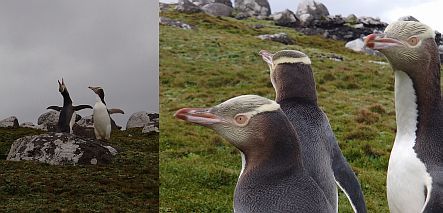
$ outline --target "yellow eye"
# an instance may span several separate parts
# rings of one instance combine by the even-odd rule
[[[247,123],[248,119],[249,118],[245,115],[236,115],[234,119],[237,124],[241,125],[245,125]]]
[[[410,37],[407,41],[409,45],[414,46],[418,44],[419,40],[419,38],[417,37]]]

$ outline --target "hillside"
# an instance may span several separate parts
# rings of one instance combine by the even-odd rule
[[[109,143],[121,150],[110,165],[99,165],[55,166],[29,161],[13,162],[5,160],[13,141],[20,137],[42,133],[41,131],[27,128],[20,128],[16,129],[0,128],[0,209],[4,212],[92,212],[158,212],[159,199],[158,190],[158,134],[141,134],[141,129],[132,129],[127,131],[113,132]]]
[[[160,141],[160,150],[161,212],[227,212],[232,211],[232,196],[241,166],[240,153],[223,139],[207,128],[196,126],[174,119],[173,115],[175,111],[183,107],[199,107],[212,106],[232,97],[244,94],[255,94],[274,99],[274,91],[269,79],[268,67],[258,54],[262,48],[273,52],[284,49],[293,49],[302,51],[311,57],[318,93],[319,104],[328,116],[343,153],[360,180],[366,200],[369,212],[388,212],[386,197],[385,182],[389,156],[395,134],[395,119],[393,86],[394,80],[392,71],[389,65],[377,64],[369,61],[383,61],[383,58],[356,53],[344,48],[344,42],[324,39],[317,36],[305,36],[292,29],[276,26],[271,22],[252,19],[242,20],[213,17],[202,14],[185,14],[169,11],[160,13],[160,16],[182,21],[196,27],[192,30],[185,30],[168,26],[160,26],[160,89],[161,111],[160,115],[162,130]],[[263,41],[254,37],[261,34],[273,34],[284,32],[296,41],[293,46],[270,41]],[[339,212],[353,212],[345,196],[340,192],[339,205]],[[342,56],[344,61],[335,61],[327,58],[334,55]],[[251,27],[260,23],[263,27],[258,29]]]

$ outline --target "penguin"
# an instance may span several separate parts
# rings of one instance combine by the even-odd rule
[[[112,118],[111,120],[110,114],[119,113],[124,114],[123,110],[119,109],[107,109],[105,100],[104,99],[104,90],[100,87],[87,87],[92,90],[97,94],[96,98],[96,102],[93,108],[93,120],[94,132],[97,140],[108,140],[110,139],[111,129],[111,124]]]
[[[58,81],[57,81],[59,85],[59,92],[62,94],[63,98],[63,105],[62,107],[58,106],[50,106],[46,108],[49,109],[55,110],[60,112],[60,113],[57,126],[58,131],[60,132],[73,133],[72,128],[76,121],[78,121],[81,117],[75,113],[77,111],[88,108],[91,109],[93,108],[89,105],[82,105],[74,106],[72,105],[72,101],[71,99],[63,78],[62,77],[62,82]]]
[[[277,103],[271,100],[255,95],[243,95],[228,100],[211,108],[184,108],[177,111],[175,117],[189,122],[211,128],[223,137],[241,152],[242,160],[242,167],[234,193],[234,212],[324,212],[334,212],[324,194],[315,181],[311,178],[306,170],[301,156],[298,137],[293,127]]]
[[[338,197],[337,184],[345,194],[350,202],[354,212],[362,213],[367,211],[363,193],[357,178],[342,153],[339,147],[326,115],[319,107],[317,101],[316,88],[312,70],[310,58],[302,52],[293,50],[283,50],[272,54],[267,51],[263,50],[259,53],[270,68],[270,78],[275,91],[276,96],[275,101],[280,105],[282,110],[290,120],[300,138],[300,145],[303,160],[310,175],[318,184],[323,191],[336,212],[338,212]]]
[[[389,208],[392,213],[405,212],[443,212],[443,111],[440,84],[440,63],[437,44],[435,42],[435,33],[430,27],[420,22],[408,21],[398,21],[388,25],[383,33],[368,35],[365,40],[365,46],[380,51],[387,59],[392,67],[395,78],[394,93],[397,130],[388,165],[387,178],[387,195]]]

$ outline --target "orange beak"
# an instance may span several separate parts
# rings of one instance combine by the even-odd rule
[[[222,122],[222,119],[218,117],[218,116],[214,114],[209,112],[211,108],[182,108],[175,113],[174,116],[178,119],[184,120],[188,122],[194,123],[199,125],[206,126],[219,123]]]
[[[399,41],[395,39],[382,37],[385,35],[383,34],[370,34],[365,38],[364,43],[366,47],[376,50],[381,50],[389,48],[403,45],[404,44]]]

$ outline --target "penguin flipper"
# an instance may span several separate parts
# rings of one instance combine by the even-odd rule
[[[79,105],[77,106],[73,106],[73,109],[76,111],[88,108],[91,109],[93,109],[93,107],[89,105]]]
[[[57,111],[61,111],[62,109],[62,107],[58,106],[50,106],[45,109],[51,109]]]
[[[336,147],[333,150],[332,167],[335,179],[339,187],[345,194],[350,202],[354,212],[361,213],[366,213],[367,209],[361,187],[355,174],[350,166],[344,157],[339,148],[337,142],[334,141]]]
[[[108,113],[111,114],[119,113],[124,114],[124,111],[120,109],[114,108],[110,109],[108,109]]]

